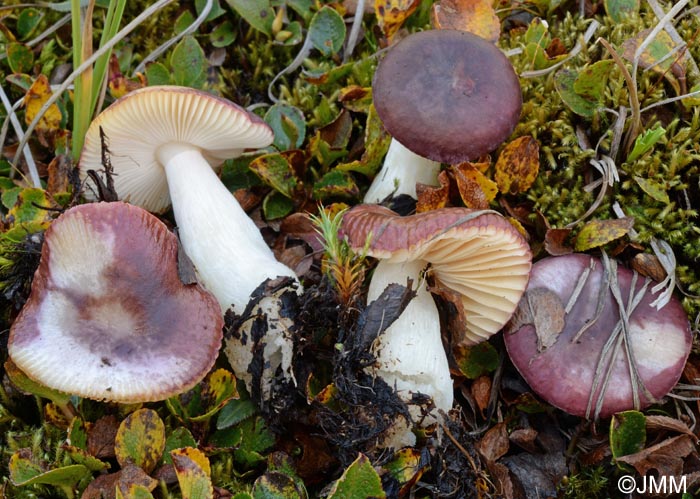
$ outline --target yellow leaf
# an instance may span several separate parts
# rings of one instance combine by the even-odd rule
[[[390,41],[400,28],[404,22],[416,9],[421,2],[418,0],[375,0],[375,14],[377,18],[378,24],[382,31]]]
[[[491,0],[441,0],[433,5],[431,12],[431,22],[436,29],[455,29],[469,32],[492,42],[497,42],[500,36],[500,19],[496,16]]]
[[[576,237],[575,248],[576,251],[585,251],[589,249],[601,246],[624,236],[631,230],[634,224],[634,217],[626,217],[621,219],[599,220],[593,220],[585,224]]]
[[[496,163],[495,170],[495,179],[500,192],[515,194],[527,191],[537,177],[539,169],[539,144],[532,136],[524,136],[516,139],[505,146]]]
[[[165,430],[163,422],[155,411],[148,409],[139,409],[126,417],[119,427],[115,440],[115,452],[117,460],[122,468],[129,464],[138,466],[148,473],[154,469],[159,461],[165,448]]]
[[[209,460],[201,450],[190,447],[172,450],[171,454],[183,499],[208,499],[213,498],[213,488],[210,476],[211,472]]]
[[[37,115],[42,107],[52,95],[47,77],[41,74],[34,82],[24,97],[24,105],[26,109],[25,116],[25,120],[27,124],[31,123]],[[39,133],[48,133],[58,131],[62,116],[57,104],[52,104],[44,114],[38,123],[35,130]]]
[[[486,209],[498,192],[498,188],[495,182],[487,177],[474,165],[468,162],[463,163],[451,166],[451,173],[456,182],[461,197],[466,207],[474,209]]]

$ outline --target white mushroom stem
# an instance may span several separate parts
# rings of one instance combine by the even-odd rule
[[[389,196],[396,196],[405,194],[417,199],[416,187],[417,183],[436,185],[441,163],[430,160],[416,154],[404,146],[396,139],[392,139],[381,169],[374,179],[364,198],[365,203],[380,203]]]
[[[413,394],[421,393],[432,398],[437,410],[450,411],[453,401],[453,387],[446,354],[441,339],[439,314],[431,294],[427,290],[425,285],[420,285],[417,291],[417,296],[411,300],[399,318],[375,340],[372,349],[378,360],[371,371],[396,389],[403,400],[410,401]],[[420,282],[420,274],[427,265],[425,261],[419,260],[401,263],[391,263],[380,261],[371,280],[368,295],[368,301],[376,300],[389,284],[396,283],[405,285],[409,276],[414,282]],[[414,437],[408,427],[402,431],[395,431],[390,443],[385,441],[384,446],[397,448],[415,443]],[[418,408],[409,406],[412,416],[417,419],[420,415]],[[424,425],[434,423],[437,418],[425,418]]]
[[[292,270],[276,260],[253,221],[248,217],[235,198],[223,184],[199,150],[195,147],[179,143],[170,143],[159,148],[157,152],[158,159],[165,169],[174,213],[183,249],[194,265],[202,283],[218,300],[224,312],[232,306],[237,315],[243,312],[254,290],[267,279],[274,279],[280,276],[296,277]],[[283,370],[291,377],[292,340],[278,336],[266,338],[265,359],[271,359],[270,374],[274,374],[281,361]],[[236,375],[244,379],[250,388],[251,377],[247,372],[247,367],[252,355],[250,341],[245,344],[227,345],[227,355],[234,358],[232,362]],[[261,304],[262,311],[268,314],[268,322],[272,323],[276,321],[275,303]],[[279,334],[278,329],[270,326],[270,333]]]

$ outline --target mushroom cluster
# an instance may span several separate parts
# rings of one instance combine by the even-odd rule
[[[435,184],[441,163],[456,163],[474,160],[493,150],[511,134],[518,121],[522,105],[522,97],[518,77],[505,55],[493,44],[473,34],[458,30],[430,30],[409,35],[391,48],[378,66],[373,81],[373,100],[377,111],[392,139],[382,167],[363,199],[367,203],[378,203],[388,197],[403,194],[416,198],[416,183]]]
[[[214,171],[226,159],[237,157],[247,150],[265,147],[272,143],[273,133],[268,125],[232,102],[194,89],[170,86],[154,86],[137,90],[118,100],[99,115],[88,128],[79,168],[88,185],[86,195],[97,188],[89,183],[88,170],[101,170],[102,152],[101,132],[109,141],[115,188],[120,199],[157,213],[165,211],[171,203],[184,251],[193,263],[200,281],[218,300],[223,313],[230,308],[238,314],[243,313],[253,291],[269,278],[290,277],[294,288],[300,287],[292,269],[277,261],[258,229]],[[267,393],[275,373],[280,367],[287,378],[291,378],[292,341],[289,324],[279,316],[279,304],[273,297],[262,302],[260,311],[268,318],[267,334],[259,341],[265,344],[265,357],[274,361],[264,372],[263,389]],[[252,379],[248,367],[253,358],[254,341],[245,333],[227,338],[226,352],[238,377],[245,380],[250,390]]]
[[[580,254],[541,259],[533,267],[528,287],[515,315],[503,335],[512,362],[533,390],[552,405],[572,414],[589,418],[608,417],[616,412],[647,407],[667,394],[680,378],[692,345],[690,325],[680,302],[674,298],[658,312],[652,304],[657,294],[652,291],[649,280],[607,258],[602,259]]]
[[[528,245],[516,228],[497,212],[458,208],[445,208],[402,218],[392,211],[379,205],[358,205],[344,215],[343,230],[351,246],[358,251],[366,249],[368,255],[380,259],[370,282],[368,301],[376,299],[389,283],[406,284],[408,278],[420,283],[417,294],[397,320],[378,337],[372,348],[377,360],[370,370],[396,389],[406,402],[419,393],[431,397],[438,411],[447,411],[452,408],[453,392],[447,357],[442,344],[438,310],[423,278],[424,274],[430,275],[435,289],[444,290],[456,297],[466,319],[464,330],[456,332],[459,337],[452,340],[456,343],[470,345],[483,341],[500,330],[512,315],[527,285],[531,262],[531,253]],[[415,437],[408,431],[394,435],[390,446],[412,445]],[[434,419],[428,418],[422,422],[429,425]]]
[[[216,360],[222,339],[222,319],[216,299],[198,285],[183,285],[178,274],[178,244],[175,236],[157,218],[139,207],[118,203],[93,203],[71,208],[55,220],[46,231],[40,262],[33,281],[30,297],[11,328],[8,346],[9,356],[27,376],[51,388],[88,398],[128,403],[161,400],[190,389],[205,376]]]

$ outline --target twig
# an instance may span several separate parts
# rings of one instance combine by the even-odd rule
[[[356,6],[352,25],[343,56],[343,63],[346,63],[352,54],[358,38],[361,27],[364,14],[365,0],[358,0]]]
[[[158,47],[142,60],[140,64],[134,69],[134,73],[142,72],[146,69],[146,64],[156,59],[182,38],[195,32],[204,23],[210,12],[213,6],[213,0],[207,0],[202,11],[198,17],[184,30]]]
[[[276,74],[268,86],[268,98],[274,103],[278,103],[280,99],[273,95],[272,91],[276,82],[280,77],[297,69],[303,64],[303,61],[307,58],[313,47],[309,35],[305,39],[303,44],[294,60],[286,67]]]
[[[14,161],[14,166],[18,171],[17,162],[20,154],[24,154],[25,159],[33,186],[37,188],[41,188],[41,183],[37,168],[29,147],[26,143],[26,138],[28,133],[23,132],[21,125],[14,111],[14,109],[1,84],[0,86],[0,100],[5,108],[11,123],[20,142]]]
[[[88,68],[103,54],[110,50],[146,19],[172,1],[173,0],[159,0],[149,7],[126,26],[113,38],[97,51],[88,59],[81,64],[78,68],[74,70],[44,104],[37,115],[28,127],[23,138],[21,139],[19,148],[13,159],[13,163],[18,162],[20,151],[26,144],[30,135],[34,130],[41,119],[50,106],[54,104],[79,75]]]

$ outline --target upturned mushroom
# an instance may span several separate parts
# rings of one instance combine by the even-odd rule
[[[493,150],[511,134],[519,118],[522,105],[522,98],[518,77],[505,55],[491,43],[473,34],[457,30],[430,30],[409,35],[390,49],[377,68],[373,83],[373,98],[376,109],[386,128],[393,138],[381,169],[372,183],[364,198],[365,203],[377,203],[392,195],[406,194],[416,198],[416,183],[435,184],[441,163],[456,163],[473,160]]]
[[[550,404],[574,415],[589,418],[606,418],[617,412],[633,409],[640,410],[664,397],[679,380],[692,346],[692,338],[688,318],[679,301],[674,298],[659,311],[651,304],[659,294],[652,291],[649,280],[609,259],[599,259],[582,253],[542,259],[533,266],[529,284],[516,313],[504,333],[504,340],[512,362],[532,389]]]
[[[118,100],[98,116],[88,129],[80,161],[81,176],[86,179],[88,170],[101,170],[102,152],[101,129],[108,141],[115,188],[120,198],[154,212],[164,212],[171,203],[183,248],[193,263],[202,284],[217,297],[223,313],[231,307],[238,315],[243,312],[254,290],[266,280],[281,277],[291,277],[296,288],[299,284],[294,272],[276,259],[258,229],[214,171],[226,159],[239,157],[244,151],[268,146],[274,138],[270,127],[260,119],[230,101],[194,89],[171,86],[154,86],[135,91]],[[268,332],[260,341],[265,344],[265,357],[273,362],[267,366],[264,384],[267,390],[276,371],[280,366],[286,377],[291,378],[292,343],[288,324],[279,318],[276,301],[271,298],[262,303],[261,313],[267,314]],[[244,379],[250,390],[252,379],[248,366],[253,357],[253,341],[245,331],[240,338],[227,338],[226,351],[238,377]],[[90,179],[86,195],[90,195]]]
[[[223,322],[216,299],[197,284],[185,285],[180,281],[177,268],[178,246],[176,238],[157,218],[140,208],[122,203],[93,203],[72,208],[56,219],[46,231],[40,262],[33,281],[30,297],[11,328],[8,349],[11,359],[30,378],[53,389],[88,398],[126,403],[162,400],[187,390],[200,381],[215,363],[221,343]]]
[[[402,218],[389,209],[376,205],[358,205],[344,215],[343,230],[352,248],[362,250],[369,236],[368,255],[380,259],[371,280],[368,295],[368,301],[376,299],[389,283],[406,284],[408,277],[419,283],[417,294],[401,315],[375,342],[372,348],[377,360],[371,371],[394,387],[407,402],[417,393],[430,396],[438,410],[449,411],[453,401],[453,391],[446,354],[442,344],[438,310],[425,283],[424,274],[431,275],[434,288],[449,290],[456,295],[466,317],[465,329],[454,342],[466,345],[481,342],[500,330],[515,309],[526,286],[531,265],[531,255],[529,247],[517,229],[498,213],[491,211],[479,211],[462,208],[446,208]],[[414,437],[408,431],[392,440],[399,445],[411,445]]]

